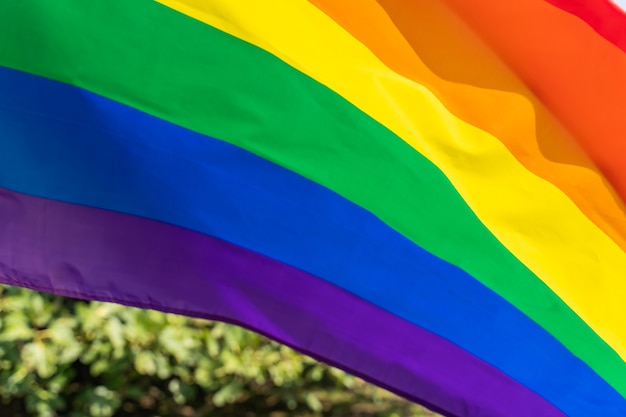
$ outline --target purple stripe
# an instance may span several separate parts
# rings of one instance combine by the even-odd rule
[[[155,221],[113,212],[38,198],[0,189],[0,279],[7,283],[79,298],[107,301],[193,316],[229,321],[257,331],[292,347],[358,375],[447,415],[463,417],[535,417],[564,415],[545,400],[497,370],[449,342],[354,296],[318,278],[255,253],[202,234]]]

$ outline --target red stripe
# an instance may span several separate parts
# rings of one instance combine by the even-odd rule
[[[586,22],[598,33],[606,39],[617,46],[624,51],[626,51],[626,13],[614,3],[606,0],[545,0],[557,7],[577,16]]]

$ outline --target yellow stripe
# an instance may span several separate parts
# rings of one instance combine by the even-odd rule
[[[626,281],[621,278],[626,272],[626,254],[579,210],[561,190],[525,169],[497,138],[455,117],[439,101],[427,81],[437,78],[422,64],[423,83],[418,83],[399,75],[388,68],[364,46],[314,6],[303,0],[240,1],[228,0],[161,0],[163,4],[262,48],[332,89],[394,132],[441,169],[481,220],[504,245],[554,291],[625,359],[626,326],[621,325],[626,313]],[[533,106],[520,96],[518,111],[532,119]],[[506,271],[502,271],[502,280],[507,281]]]

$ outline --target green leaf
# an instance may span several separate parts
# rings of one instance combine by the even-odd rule
[[[41,378],[47,378],[53,375],[56,369],[56,364],[53,362],[55,358],[48,354],[46,350],[46,346],[42,342],[27,343],[22,349],[22,358],[26,367],[31,370],[35,370]]]
[[[103,386],[99,386],[94,389],[89,397],[89,412],[92,417],[112,417],[119,407],[121,402],[116,393]]]
[[[134,366],[137,371],[141,374],[146,375],[153,375],[157,372],[157,367],[156,362],[154,356],[151,352],[147,351],[143,351],[135,356],[134,362]]]
[[[29,324],[23,314],[18,313],[16,314],[12,314],[6,317],[2,331],[0,334],[0,341],[13,342],[21,340],[28,340],[34,338],[35,331]]]
[[[323,405],[316,395],[310,392],[305,395],[305,400],[308,407],[313,411],[318,412],[322,411],[323,407]]]
[[[218,407],[222,407],[226,404],[234,403],[241,397],[243,392],[243,388],[240,383],[233,381],[226,385],[216,392],[212,399],[213,403]]]

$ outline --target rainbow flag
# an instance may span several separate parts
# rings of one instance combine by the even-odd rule
[[[228,321],[253,329],[451,417],[626,417],[626,15],[609,0],[159,0],[32,0],[0,2],[0,281],[53,293]]]

